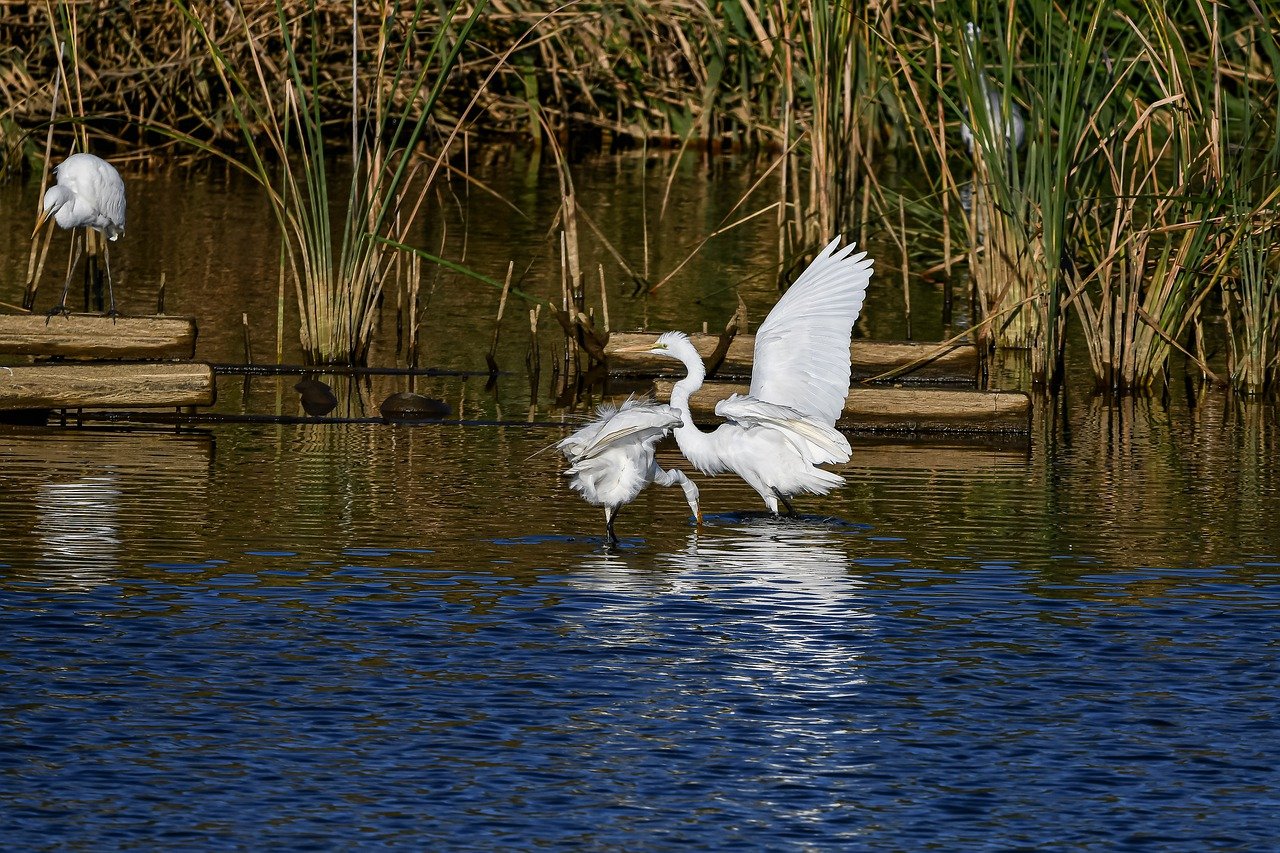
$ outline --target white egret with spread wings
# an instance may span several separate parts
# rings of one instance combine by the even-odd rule
[[[849,393],[851,369],[850,346],[852,329],[861,309],[873,268],[865,252],[854,254],[854,244],[839,248],[839,236],[828,245],[779,300],[756,332],[750,394],[735,394],[717,404],[714,412],[728,421],[709,434],[695,427],[689,408],[689,397],[701,387],[706,373],[701,357],[686,335],[675,331],[662,334],[653,346],[636,349],[682,361],[689,374],[672,389],[670,404],[682,415],[674,435],[683,454],[694,467],[705,474],[736,473],[761,495],[769,511],[777,515],[779,502],[794,516],[789,497],[798,494],[824,494],[843,484],[843,477],[816,466],[848,462],[852,448],[835,426]]]

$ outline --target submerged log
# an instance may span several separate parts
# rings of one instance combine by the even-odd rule
[[[884,387],[867,387],[851,388],[837,426],[842,430],[900,432],[999,432],[1024,434],[1030,431],[1031,402],[1029,396],[1022,392]],[[714,413],[715,404],[734,393],[748,393],[747,385],[724,383],[708,383],[690,398],[690,411],[696,422],[710,426],[721,421]],[[654,383],[658,401],[668,401],[674,383],[660,379]]]
[[[178,364],[162,363],[158,364],[60,364],[0,368],[0,409],[129,408],[208,406],[215,401],[214,374],[207,364],[186,363]]]
[[[914,381],[974,383],[977,375],[978,355],[975,345],[853,340],[850,347],[852,380],[865,380],[898,368],[904,368],[903,373],[885,381]],[[628,333],[614,332],[605,349],[611,373],[655,376],[678,372],[683,369],[676,361],[642,352],[636,353],[620,352],[621,349],[652,344],[659,335],[655,333]],[[751,374],[755,335],[739,334],[731,341],[717,375],[722,376],[745,377]],[[694,334],[689,338],[705,361],[711,357],[721,339],[720,335]]]
[[[114,318],[94,314],[46,315],[34,314],[0,315],[0,353],[6,354],[95,359],[188,359],[194,356],[197,331],[195,318],[171,316],[133,317],[122,316]]]
[[[871,436],[858,440],[848,467],[878,472],[918,471],[939,474],[962,473],[968,475],[979,473],[992,477],[1002,476],[1015,479],[1025,477],[1031,444],[1024,437],[1001,434],[991,434],[921,438],[875,437]]]

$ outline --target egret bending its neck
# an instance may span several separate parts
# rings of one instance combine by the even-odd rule
[[[678,360],[685,366],[688,375],[674,385],[671,394],[670,405],[681,413],[683,424],[672,431],[683,454],[696,468],[705,473],[718,473],[728,470],[724,465],[717,447],[710,434],[704,433],[694,424],[689,405],[690,396],[702,386],[706,372],[701,357],[685,333],[669,332],[659,337],[655,350],[661,350],[663,354]]]
[[[664,347],[668,356],[678,359],[684,365],[688,375],[674,386],[671,396],[671,405],[683,411],[687,426],[692,426],[688,403],[690,396],[702,386],[705,376],[705,367],[699,354],[687,336],[681,333],[665,333],[659,339],[658,344]]]

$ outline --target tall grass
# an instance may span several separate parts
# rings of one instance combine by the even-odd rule
[[[1119,390],[1145,389],[1164,382],[1172,353],[1182,353],[1203,375],[1218,378],[1206,361],[1203,322],[1205,309],[1218,297],[1226,322],[1229,381],[1251,394],[1266,387],[1279,326],[1275,312],[1274,265],[1277,258],[1259,236],[1276,221],[1274,189],[1278,173],[1273,99],[1259,91],[1250,68],[1262,67],[1258,34],[1271,32],[1272,23],[1247,16],[1228,22],[1220,5],[1196,2],[1191,23],[1175,20],[1164,5],[1148,4],[1142,18],[1125,18],[1124,25],[1141,45],[1123,70],[1127,79],[1144,72],[1114,130],[1100,134],[1098,163],[1105,169],[1104,191],[1090,200],[1079,231],[1079,254],[1090,262],[1072,267],[1089,357],[1100,385]]]
[[[361,44],[358,13],[350,17],[350,138],[341,146],[332,139],[321,104],[320,65],[299,60],[330,37],[316,7],[293,19],[279,2],[270,15],[258,17],[237,3],[232,23],[220,31],[193,6],[184,6],[189,21],[204,41],[243,133],[247,158],[239,164],[266,189],[283,236],[301,320],[300,344],[310,363],[364,363],[378,314],[378,303],[389,276],[398,265],[387,240],[403,243],[421,207],[430,180],[419,179],[424,160],[415,154],[464,42],[484,6],[478,3],[453,31],[462,0],[450,7],[435,24],[423,55],[414,56],[415,35],[428,24],[429,3],[420,0],[404,15],[390,3],[379,3],[374,12],[379,23],[374,44]],[[343,197],[334,198],[330,183],[337,161],[349,157],[350,179]],[[229,38],[248,44],[249,67],[232,66],[224,46]],[[361,50],[370,50],[373,58],[364,78],[358,58]],[[269,47],[274,40],[283,48],[279,55]]]
[[[1188,71],[1188,55],[1183,35],[1161,7],[1151,6],[1142,19],[1125,18],[1120,38],[1138,39],[1140,46],[1117,65],[1117,81],[1133,79],[1140,70],[1143,86],[1116,96],[1114,108],[1104,113],[1092,128],[1096,189],[1081,201],[1069,275],[1074,306],[1079,312],[1090,362],[1098,385],[1120,391],[1150,388],[1164,379],[1169,357],[1192,322],[1206,292],[1207,278],[1199,274],[1212,260],[1219,247],[1212,221],[1218,205],[1204,178],[1219,169],[1212,147],[1206,147],[1194,129],[1213,118]]]
[[[1252,72],[1258,68],[1280,66],[1280,42],[1274,22],[1277,9],[1270,7],[1271,21],[1254,21],[1233,34],[1233,39],[1215,39],[1214,75],[1216,92],[1230,87],[1234,95],[1232,108],[1222,110],[1222,129],[1217,139],[1222,169],[1224,219],[1233,224],[1224,257],[1218,264],[1221,271],[1222,312],[1227,335],[1227,371],[1233,387],[1252,396],[1275,389],[1280,368],[1280,246],[1274,237],[1280,230],[1280,128],[1275,119],[1275,81]]]
[[[933,197],[947,199],[943,209],[969,206],[960,231],[968,241],[968,267],[980,316],[987,318],[995,346],[1028,348],[1033,378],[1053,387],[1062,377],[1068,322],[1078,319],[1097,384],[1117,391],[1144,390],[1165,380],[1171,354],[1183,353],[1207,376],[1214,376],[1203,353],[1203,314],[1219,283],[1231,317],[1255,332],[1276,327],[1268,314],[1267,261],[1239,264],[1230,259],[1252,243],[1264,207],[1249,186],[1267,185],[1262,171],[1233,167],[1244,152],[1258,150],[1257,132],[1230,127],[1230,115],[1253,116],[1253,122],[1274,128],[1275,105],[1248,93],[1249,81],[1274,92],[1274,60],[1254,35],[1252,52],[1231,64],[1219,60],[1226,49],[1259,30],[1273,35],[1273,25],[1247,12],[1227,23],[1221,5],[1198,2],[1176,10],[1161,4],[1042,3],[1009,4],[1002,9],[956,6],[931,20],[938,65],[930,65],[928,46],[912,40],[894,45],[910,69],[920,137],[927,142],[919,163],[943,177]],[[929,110],[929,89],[973,137],[969,146],[958,146]],[[1251,364],[1260,364],[1271,339],[1265,333],[1246,340],[1233,333],[1232,354],[1254,352]],[[1010,117],[1019,103],[1027,110],[1025,150],[1010,143]],[[1223,227],[1244,217],[1253,223],[1234,240],[1223,238]],[[1229,290],[1247,268],[1252,285]],[[981,39],[971,38],[970,21],[977,23]],[[953,168],[957,148],[967,164]]]

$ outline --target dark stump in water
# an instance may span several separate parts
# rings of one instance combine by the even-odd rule
[[[311,378],[299,380],[293,388],[300,393],[302,407],[307,414],[313,416],[325,416],[336,407],[338,402],[336,396],[330,387],[322,381]]]
[[[446,417],[452,413],[451,407],[444,401],[411,392],[400,392],[390,396],[380,404],[380,413],[385,421],[404,421],[438,419]]]

